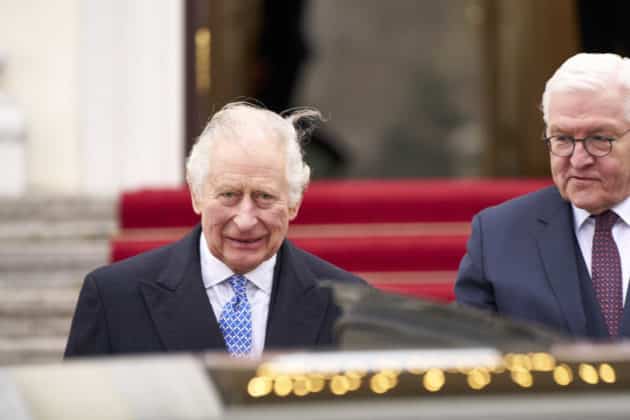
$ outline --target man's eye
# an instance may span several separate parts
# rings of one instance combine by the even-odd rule
[[[221,192],[219,195],[220,198],[227,201],[233,201],[237,199],[239,194],[233,191],[224,191],[226,192]]]
[[[258,201],[266,202],[270,202],[274,200],[275,198],[276,197],[271,194],[263,192],[259,192],[254,195],[254,198]]]
[[[558,135],[553,137],[556,139],[554,140],[561,143],[570,143],[574,140],[573,139],[571,136],[565,135]]]
[[[600,135],[592,135],[594,136],[590,136],[589,139],[590,141],[601,142],[607,142],[608,140],[608,138],[604,136]]]

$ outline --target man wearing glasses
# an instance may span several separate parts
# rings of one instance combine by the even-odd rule
[[[581,53],[567,60],[547,82],[542,99],[543,118],[546,124],[543,142],[549,152],[551,172],[555,185],[485,210],[474,217],[466,254],[461,263],[455,289],[458,302],[491,310],[510,317],[535,322],[577,337],[607,340],[630,336],[630,309],[625,311],[630,270],[630,128],[630,59],[611,54],[589,54]]]

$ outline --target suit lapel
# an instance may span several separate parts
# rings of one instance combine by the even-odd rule
[[[582,336],[586,334],[586,321],[584,312],[578,275],[574,236],[574,229],[570,205],[561,198],[556,189],[556,194],[538,218],[539,229],[535,234],[540,254],[550,286],[572,334]]]
[[[199,252],[199,237],[202,230],[198,227],[188,235],[173,246],[173,250],[165,268],[155,282],[142,282],[141,289],[146,303],[161,340],[168,351],[192,351],[208,349],[224,349],[225,345],[202,282]]]
[[[309,347],[317,344],[319,334],[321,330],[331,303],[330,293],[325,289],[319,288],[316,277],[296,256],[293,246],[286,240],[280,250],[274,274],[274,281],[270,305],[266,336],[265,349],[276,348],[303,347]]]
[[[622,320],[620,327],[619,335],[622,337],[630,337],[630,301],[629,303],[630,297],[630,286],[626,291],[626,296],[623,315]]]

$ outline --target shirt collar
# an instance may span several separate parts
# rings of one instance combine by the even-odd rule
[[[611,208],[620,218],[626,225],[630,225],[630,196]],[[580,230],[584,224],[588,221],[591,214],[587,211],[583,209],[578,208],[572,204],[574,219],[576,230]]]
[[[630,196],[620,203],[613,207],[612,209],[620,218],[626,225],[630,225]]]
[[[235,274],[227,265],[213,255],[209,250],[205,237],[202,232],[199,243],[200,253],[200,259],[203,282],[206,289],[213,287],[226,280],[231,276]],[[245,277],[258,288],[267,294],[271,296],[274,269],[277,258],[277,253],[257,266],[254,270],[244,274]]]
[[[583,226],[589,219],[590,215],[590,213],[583,209],[579,208],[572,204],[573,213],[575,226],[576,227],[576,231],[579,231]]]

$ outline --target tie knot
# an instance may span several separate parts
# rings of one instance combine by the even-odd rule
[[[228,281],[237,296],[245,296],[245,295],[247,280],[243,275],[234,275],[230,277],[229,277]]]
[[[596,225],[596,230],[601,230],[610,231],[613,226],[619,218],[619,217],[614,211],[608,210],[596,216],[595,215]]]

